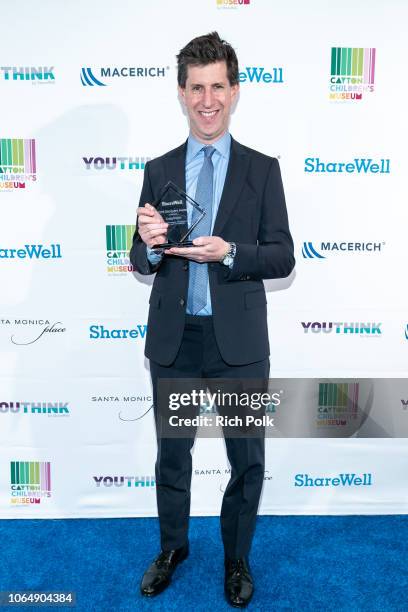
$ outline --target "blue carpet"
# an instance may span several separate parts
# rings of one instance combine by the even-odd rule
[[[147,610],[162,610],[213,611],[232,610],[223,600],[223,554],[217,518],[192,518],[190,529],[191,556],[176,570],[171,587],[156,599],[144,599],[139,594],[139,578],[158,551],[158,525],[156,519],[48,520],[0,520],[0,590],[74,590],[77,594],[77,610],[101,612]],[[342,517],[278,516],[259,517],[250,560],[257,590],[248,609],[263,611],[310,611],[379,612],[408,610],[408,583],[407,560],[408,520],[406,516],[346,516]],[[16,607],[2,607],[1,610],[16,610]]]

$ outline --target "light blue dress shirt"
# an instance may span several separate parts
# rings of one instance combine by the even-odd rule
[[[212,158],[214,168],[213,185],[212,220],[211,233],[213,230],[225,181],[230,155],[231,136],[227,131],[220,139],[210,145],[215,148]],[[204,154],[203,150],[204,144],[198,141],[190,134],[188,138],[186,157],[186,191],[188,195],[194,199],[196,191],[198,178],[204,159]],[[211,315],[212,313],[209,283],[207,283],[207,302],[203,309],[196,314],[200,315]],[[160,261],[163,255],[155,253],[149,248],[147,248],[147,256],[150,262],[154,265]],[[189,225],[191,224],[192,212],[192,205],[187,206],[188,221]],[[190,314],[187,309],[187,314]]]

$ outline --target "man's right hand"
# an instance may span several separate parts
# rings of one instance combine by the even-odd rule
[[[138,221],[138,231],[142,240],[147,246],[151,248],[156,244],[164,243],[168,239],[166,238],[168,226],[163,219],[159,212],[150,204],[146,203],[144,206],[137,209]]]

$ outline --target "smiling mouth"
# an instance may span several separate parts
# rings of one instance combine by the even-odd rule
[[[218,111],[219,110],[216,110],[212,111],[198,111],[201,116],[205,118],[211,118],[215,116]]]

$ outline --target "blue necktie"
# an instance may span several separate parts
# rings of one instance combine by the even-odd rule
[[[213,193],[213,179],[214,169],[211,157],[215,150],[212,146],[203,147],[204,155],[204,161],[198,177],[195,199],[200,206],[204,209],[206,214],[190,235],[192,240],[198,236],[211,236],[212,215]],[[207,300],[208,266],[206,263],[198,263],[190,260],[189,269],[189,282],[187,306],[189,312],[194,315],[201,311],[206,304]],[[192,225],[200,213],[194,207],[192,218]]]

